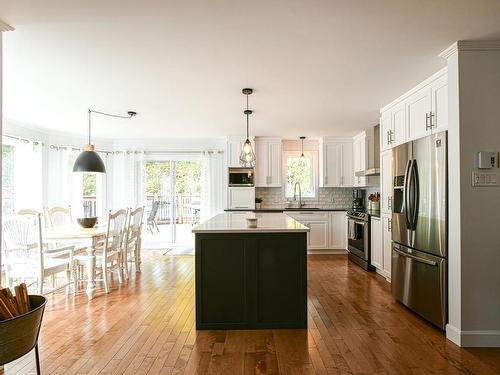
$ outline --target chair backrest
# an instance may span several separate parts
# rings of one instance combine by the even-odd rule
[[[153,220],[156,216],[159,206],[159,202],[157,201],[153,201],[152,203],[151,210],[148,217],[148,221],[149,221]]]
[[[124,240],[125,227],[128,213],[128,209],[120,209],[113,212],[110,209],[108,216],[107,233],[106,237],[104,250],[105,252],[114,251],[120,251]]]
[[[40,257],[42,247],[41,216],[39,212],[34,218],[26,215],[13,215],[5,217],[2,224],[3,239],[5,244],[5,256],[8,264],[10,256],[17,258],[27,258]]]
[[[41,221],[44,225],[46,228],[48,223],[46,222],[46,218],[42,211],[36,210],[37,209],[24,208],[26,209],[21,209],[17,211],[17,215],[25,216],[26,217],[36,219],[39,214],[42,220]]]
[[[129,212],[127,228],[127,238],[129,242],[134,239],[141,235],[142,227],[144,210],[144,206],[138,207],[134,210],[130,210]]]
[[[46,218],[47,216],[49,226],[53,228],[58,227],[68,226],[73,223],[72,218],[71,207],[69,206],[68,208],[60,207],[54,207],[46,209]]]

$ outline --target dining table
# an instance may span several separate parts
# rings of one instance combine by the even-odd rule
[[[87,259],[86,264],[87,278],[86,293],[89,300],[94,299],[96,288],[95,278],[96,270],[96,250],[98,243],[104,241],[107,231],[107,226],[98,226],[91,228],[84,228],[74,225],[76,226],[67,226],[48,229],[44,231],[43,237],[44,241],[49,242],[71,243],[79,246],[81,245],[86,247],[86,251]]]

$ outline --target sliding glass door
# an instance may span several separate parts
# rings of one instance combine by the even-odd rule
[[[199,222],[201,194],[201,161],[197,159],[186,159],[180,160],[176,159],[166,160],[150,160],[145,162],[145,178],[147,217],[147,223],[149,234],[149,240],[160,247],[166,243],[171,244],[186,244],[193,245],[194,237],[191,232],[192,226]]]

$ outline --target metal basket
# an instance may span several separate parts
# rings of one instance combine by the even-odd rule
[[[8,320],[0,321],[0,366],[4,365],[21,357],[35,348],[37,374],[40,374],[40,368],[37,342],[45,306],[47,301],[45,297],[37,295],[30,295],[29,297],[32,310],[24,314]]]

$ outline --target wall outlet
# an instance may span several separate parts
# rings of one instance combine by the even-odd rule
[[[498,178],[497,173],[487,172],[489,173],[483,172],[473,171],[472,174],[472,186],[476,187],[487,186],[498,186]]]
[[[491,152],[481,151],[477,153],[478,157],[478,168],[481,169],[489,169],[496,168],[498,164],[498,154],[495,152]]]

